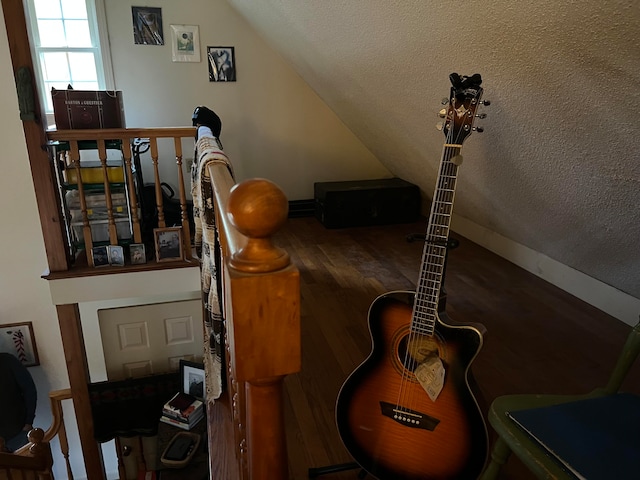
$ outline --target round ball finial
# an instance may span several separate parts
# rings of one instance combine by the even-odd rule
[[[232,256],[231,265],[240,270],[250,272],[266,272],[283,268],[289,264],[288,254],[281,249],[272,245],[270,238],[283,226],[287,219],[288,213],[288,200],[280,188],[274,183],[265,179],[257,178],[244,181],[236,185],[231,189],[227,204],[227,211],[230,220],[234,227],[247,238],[247,245]]]

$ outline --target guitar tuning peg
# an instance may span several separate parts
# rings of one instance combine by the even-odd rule
[[[491,103],[491,101],[489,100],[482,100],[480,103],[485,106],[489,106]]]
[[[447,110],[443,108],[439,111],[438,116],[441,118],[445,118],[447,113]]]
[[[443,127],[443,123],[442,122],[438,122],[436,125],[436,129],[440,131],[442,131]]]
[[[482,113],[481,114],[477,114],[474,116],[480,119],[483,119],[487,117],[487,114],[486,113]]]
[[[449,99],[445,97],[441,100],[441,104],[444,105],[445,105],[449,103]]]
[[[482,127],[473,127],[472,130],[478,133],[482,133],[484,130],[484,128]]]

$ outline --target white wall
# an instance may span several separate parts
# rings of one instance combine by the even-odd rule
[[[218,113],[223,123],[221,138],[226,152],[234,162],[237,180],[253,177],[264,177],[276,182],[291,200],[313,198],[313,183],[319,181],[379,178],[392,176],[389,172],[310,88],[254,31],[224,0],[192,0],[188,2],[157,0],[152,5],[162,9],[165,45],[135,45],[133,41],[131,7],[140,3],[128,1],[105,2],[116,89],[123,91],[127,126],[137,127],[189,125],[194,107],[204,104]],[[199,25],[201,63],[172,63],[171,24]],[[237,82],[209,82],[206,55],[206,46],[235,46]]]

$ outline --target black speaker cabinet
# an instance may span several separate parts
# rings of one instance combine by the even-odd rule
[[[338,228],[358,226],[365,226],[413,222],[419,218],[420,206],[420,190],[417,186],[399,178],[334,182],[318,182],[314,184],[315,213],[318,220],[327,228]]]

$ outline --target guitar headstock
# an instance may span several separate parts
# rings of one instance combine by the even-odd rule
[[[481,86],[482,79],[480,74],[475,74],[471,76],[461,76],[456,73],[451,73],[450,78],[452,85],[449,99],[442,102],[447,106],[441,110],[440,116],[445,119],[442,128],[449,144],[461,145],[467,137],[474,131],[482,132],[482,127],[474,127],[475,118],[484,118],[487,114],[480,114],[476,113],[480,104],[489,105],[488,101],[480,101],[484,90]]]

